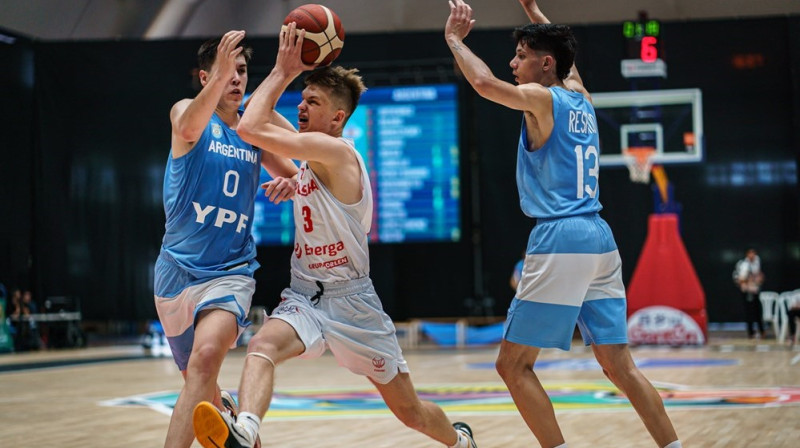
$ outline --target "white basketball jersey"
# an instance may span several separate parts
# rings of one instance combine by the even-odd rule
[[[368,234],[371,227],[373,202],[371,186],[363,159],[355,149],[352,141],[342,138],[356,155],[361,171],[362,196],[360,201],[352,205],[344,204],[336,199],[311,169],[306,161],[302,161],[297,177],[297,190],[294,198],[295,246],[291,262],[292,275],[308,281],[337,282],[365,277],[369,276],[369,263]]]

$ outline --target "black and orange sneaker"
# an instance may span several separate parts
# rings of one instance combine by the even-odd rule
[[[194,434],[200,444],[205,448],[252,448],[253,444],[248,441],[245,430],[241,426],[236,423],[235,418],[228,414],[228,411],[221,411],[211,403],[204,401],[198,404],[194,409],[193,414],[193,422]]]

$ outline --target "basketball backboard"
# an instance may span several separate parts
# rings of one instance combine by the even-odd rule
[[[653,164],[697,163],[703,160],[703,140],[702,95],[700,89],[677,89],[669,90],[633,91],[593,93],[592,97],[597,119],[601,143],[600,164],[604,166],[625,166],[625,154],[629,148],[652,148],[656,151],[653,156]]]

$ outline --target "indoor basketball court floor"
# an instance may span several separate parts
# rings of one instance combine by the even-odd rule
[[[183,381],[170,358],[149,356],[137,345],[0,355],[0,446],[113,447],[161,447],[169,420],[169,412]],[[794,447],[800,439],[800,350],[768,340],[755,341],[711,334],[709,345],[697,348],[633,347],[634,359],[647,376],[659,389],[685,447]],[[315,361],[293,360],[279,366],[275,398],[260,433],[265,447],[435,447],[440,445],[407,428],[391,416],[367,381],[340,368],[329,354]],[[423,346],[405,352],[417,390],[425,398],[439,402],[452,420],[462,420],[472,425],[479,447],[530,447],[538,445],[517,412],[494,367],[497,346],[459,349],[445,349]],[[555,408],[569,447],[646,447],[655,446],[625,398],[607,381],[586,347],[574,340],[572,352],[545,350],[536,367]],[[235,392],[244,358],[243,347],[230,353],[221,370],[220,385]]]

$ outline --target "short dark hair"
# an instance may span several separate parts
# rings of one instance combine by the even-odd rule
[[[206,41],[202,44],[197,53],[199,69],[206,71],[210,70],[216,58],[218,45],[221,41],[221,37],[220,37]],[[251,47],[244,45],[244,41],[241,41],[237,47],[245,47],[241,54],[245,57],[246,62],[249,64],[252,57],[253,51]]]
[[[569,26],[556,24],[529,24],[515,29],[513,33],[513,37],[517,44],[522,43],[532,50],[549,52],[553,55],[556,61],[556,75],[562,80],[568,76],[574,61],[577,48],[577,41]]]
[[[325,66],[310,73],[304,80],[304,86],[314,85],[322,87],[327,89],[334,100],[338,102],[346,114],[348,119],[357,106],[362,93],[367,90],[357,69],[346,69],[340,66]]]

